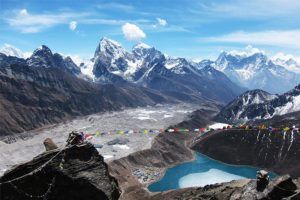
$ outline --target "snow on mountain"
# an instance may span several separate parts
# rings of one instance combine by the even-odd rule
[[[0,53],[2,53],[6,55],[7,56],[12,56],[20,58],[25,58],[23,59],[30,57],[31,53],[29,52],[23,52],[19,49],[9,44],[3,44],[5,45],[1,48]]]
[[[222,109],[218,115],[216,116],[216,120],[224,121],[229,122],[241,121],[245,121],[257,119],[267,119],[272,118],[275,116],[288,114],[294,112],[300,111],[300,84],[292,90],[281,95],[272,95],[264,91],[260,90],[254,90],[246,92],[238,97]]]
[[[266,54],[262,51],[256,48],[251,47],[247,47],[245,51],[237,52],[239,51],[222,52],[215,62],[211,65],[216,69],[224,73],[234,82],[244,87],[251,89],[262,89],[272,93],[282,93],[292,88],[300,82],[300,75],[297,70],[298,70],[296,63],[291,60],[285,61],[283,65],[277,58],[277,62],[274,62],[274,59],[269,59]]]
[[[255,54],[265,54],[265,52],[264,51],[254,47],[251,45],[247,45],[249,46],[246,46],[245,50],[241,51],[233,50],[228,52],[228,54],[233,55],[231,56],[245,57],[249,57]]]
[[[278,65],[282,66],[289,71],[296,72],[294,73],[300,74],[300,58],[297,58],[292,55],[288,54],[278,53],[272,57],[272,62]]]
[[[216,99],[227,102],[244,90],[240,87],[230,81],[222,72],[218,72],[210,66],[198,66],[198,64],[183,58],[178,58],[168,57],[158,50],[150,46],[143,43],[140,43],[134,46],[131,51],[128,51],[119,44],[119,43],[107,38],[102,38],[98,45],[93,59],[94,63],[93,73],[95,76],[95,82],[122,84],[127,83],[134,84],[165,92],[169,92],[181,98],[187,94],[180,94],[185,93],[196,96],[207,95],[205,98]],[[218,92],[218,94],[214,94],[214,92]]]
[[[51,50],[47,46],[43,45],[42,46],[36,49],[33,53],[26,61],[29,66],[39,68],[39,67],[48,68],[59,68],[63,70],[71,73],[75,75],[80,75],[80,68],[73,62],[72,58],[68,56],[66,57],[63,56],[57,53],[53,54]]]
[[[110,83],[111,84],[132,86],[149,88],[149,91],[157,91],[160,93],[169,95],[173,98],[182,101],[203,101],[203,99],[226,103],[230,101],[239,94],[245,90],[235,84],[226,77],[223,73],[216,70],[210,66],[211,63],[202,64],[201,68],[197,63],[181,58],[175,58],[169,57],[153,47],[140,43],[133,47],[131,51],[127,51],[122,45],[117,42],[107,38],[102,38],[97,46],[93,58],[86,60],[79,57],[65,56],[57,53],[53,53],[48,47],[44,45],[34,51],[32,55],[26,59],[19,59],[31,68],[57,68],[89,81],[104,84]],[[13,59],[14,57],[8,59]]]

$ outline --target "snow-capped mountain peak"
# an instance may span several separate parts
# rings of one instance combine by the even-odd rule
[[[101,54],[106,54],[111,57],[117,58],[121,57],[125,55],[126,51],[122,46],[121,44],[111,39],[104,37],[100,39],[100,41],[98,46],[95,52],[94,57],[95,58]]]
[[[148,49],[152,47],[144,43],[141,42],[137,44],[133,47],[133,51],[135,49]]]
[[[267,55],[262,51],[256,48],[248,47],[245,51],[239,52],[238,51],[222,52],[216,61],[211,65],[216,69],[224,73],[234,82],[242,86],[246,87],[250,89],[262,89],[269,92],[274,93],[282,93],[292,88],[300,82],[300,67],[294,61],[290,59],[286,60],[274,59],[269,59]]]
[[[282,66],[289,71],[296,72],[294,73],[300,74],[300,58],[297,58],[292,55],[288,54],[279,53],[275,55],[271,59],[274,64]]]
[[[247,45],[249,46],[246,46],[244,50],[240,51],[234,50],[228,52],[224,52],[228,55],[234,56],[237,57],[249,57],[254,55],[255,54],[261,54],[265,55],[265,52],[263,50],[256,48],[251,45]]]
[[[2,53],[6,55],[7,56],[11,56],[21,58],[26,58],[30,57],[31,53],[27,52],[23,52],[19,49],[9,44],[3,44],[5,45],[1,48],[0,53]]]
[[[52,55],[52,52],[50,48],[45,45],[42,45],[42,46],[38,48],[33,52],[32,56],[41,55]]]
[[[233,101],[223,108],[216,118],[216,119],[224,121],[230,121],[232,122],[241,120],[244,121],[256,119],[268,119],[278,115],[282,115],[294,112],[300,111],[300,84],[293,89],[281,95],[272,95],[264,91],[260,90],[256,90],[248,91],[239,96]]]

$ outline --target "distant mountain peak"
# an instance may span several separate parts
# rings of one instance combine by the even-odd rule
[[[51,50],[48,46],[44,45],[41,46],[34,51],[31,57],[33,56],[40,55],[53,55],[52,51]]]
[[[95,51],[94,58],[95,58],[101,54],[102,53],[108,54],[111,57],[119,57],[123,56],[126,52],[126,51],[122,46],[121,44],[111,39],[104,37],[100,39],[100,41],[98,46]]]
[[[0,53],[2,53],[6,55],[7,56],[12,56],[20,58],[26,58],[30,56],[32,54],[28,52],[23,52],[19,49],[9,44],[4,44],[4,46],[0,49]]]
[[[241,120],[245,121],[257,119],[268,119],[278,115],[282,115],[294,112],[300,111],[300,85],[297,85],[295,88],[283,94],[279,95],[273,95],[266,92],[262,90],[256,90],[248,91],[242,94],[230,103],[224,107],[221,111],[216,117],[217,120],[232,122]]]
[[[142,42],[140,42],[134,46],[133,49],[133,50],[136,49],[147,49],[152,48],[152,47]]]
[[[228,55],[242,57],[249,57],[254,55],[258,55],[262,56],[266,54],[265,53],[263,50],[256,48],[251,45],[249,45],[245,47],[245,49],[240,51],[234,50],[228,52],[224,52]]]

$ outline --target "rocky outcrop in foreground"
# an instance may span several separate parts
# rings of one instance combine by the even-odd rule
[[[231,164],[256,166],[270,170],[280,174],[289,174],[293,177],[300,177],[300,134],[293,131],[282,132],[278,131],[256,130],[228,129],[230,130],[222,130],[210,132],[205,136],[199,139],[192,148],[197,151],[217,160]]]
[[[298,178],[293,180],[288,176],[282,176],[275,180],[270,182],[268,186],[262,191],[256,191],[256,181],[247,179],[239,180],[226,183],[217,184],[204,186],[199,188],[189,188],[178,190],[174,190],[163,193],[156,194],[152,198],[152,200],[172,199],[175,200],[193,200],[191,199],[204,200],[210,199],[217,200],[224,200],[228,199],[233,200],[241,200],[239,199],[248,200],[279,200],[283,199],[290,200],[296,200],[300,199],[300,183]]]
[[[17,166],[5,174],[0,179],[0,200],[17,200],[36,199],[59,200],[102,200],[106,199],[111,200],[119,199],[119,191],[117,183],[108,173],[107,165],[94,147],[90,144],[84,144],[80,146],[74,146],[60,150],[54,150],[46,152],[36,157],[32,161]],[[24,177],[20,179],[17,177]]]

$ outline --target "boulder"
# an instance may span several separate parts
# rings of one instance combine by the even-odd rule
[[[55,144],[51,138],[46,138],[43,143],[45,147],[46,151],[50,151],[58,148],[56,144]]]

